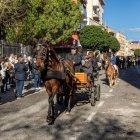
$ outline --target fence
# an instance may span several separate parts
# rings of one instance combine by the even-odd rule
[[[14,55],[20,54],[33,55],[32,51],[33,53],[33,47],[32,46],[28,46],[16,45],[7,45],[1,44],[0,47],[0,55],[3,56],[9,56],[11,54],[16,54]]]

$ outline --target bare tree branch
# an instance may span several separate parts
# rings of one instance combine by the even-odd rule
[[[0,3],[0,23],[10,22],[14,20],[15,19],[23,17],[26,13],[27,6],[26,4],[22,4],[20,0],[1,0]]]

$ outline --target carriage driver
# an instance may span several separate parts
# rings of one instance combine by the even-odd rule
[[[80,72],[81,68],[81,56],[78,52],[78,50],[76,46],[72,46],[71,49],[71,53],[70,53],[66,55],[66,59],[68,59],[72,61],[73,61],[73,63],[75,67],[75,72]]]

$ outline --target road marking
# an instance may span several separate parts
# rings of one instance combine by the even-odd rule
[[[42,92],[46,90],[43,89],[39,89],[41,90],[35,91],[34,92],[30,94],[25,94],[28,92],[25,92],[23,93],[24,97],[28,97],[36,94]]]
[[[109,92],[113,92],[113,89],[110,89]]]
[[[3,131],[8,129],[12,129],[12,127],[18,125],[22,122],[26,120],[24,120],[26,117],[33,116],[33,114],[40,112],[40,110],[41,110],[45,109],[48,104],[46,101],[46,99],[41,101],[39,102],[38,102],[31,106],[23,109],[19,111],[16,113],[14,113],[14,112],[5,116],[1,118],[0,119],[0,127],[1,125],[0,131],[3,130]],[[3,123],[6,122],[8,123]]]
[[[87,119],[86,122],[90,122],[97,113],[98,110],[102,105],[103,107],[104,101],[101,101],[97,106],[96,112],[94,109],[95,112],[92,112]]]
[[[85,122],[88,122],[86,123],[90,122],[97,113],[97,112],[102,105],[103,107],[104,101],[99,101],[101,102],[97,105],[96,112],[95,109],[92,111],[95,111],[91,113]],[[79,134],[75,133],[76,134],[68,139],[69,140],[78,140],[79,136],[83,133],[81,132],[77,133]]]

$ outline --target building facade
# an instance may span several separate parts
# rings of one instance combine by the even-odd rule
[[[84,26],[89,25],[101,26],[102,28],[103,24],[103,14],[104,12],[103,7],[105,4],[104,0],[80,0],[80,4],[81,2],[80,7],[82,12],[81,17],[81,22],[78,28],[78,30],[82,29]],[[76,3],[76,0],[72,0],[75,1]]]
[[[140,49],[140,42],[138,41],[131,41],[130,44],[131,49],[133,50]]]
[[[126,38],[126,36],[119,32],[115,31],[114,30],[110,28],[106,28],[106,30],[110,35],[114,37],[119,41],[120,45],[120,49],[117,53],[118,56],[130,56],[134,55],[133,51],[131,49],[130,43]]]
[[[103,7],[105,4],[104,0],[88,0],[87,3],[87,25],[91,25],[102,26],[103,24],[103,15],[104,11]]]

